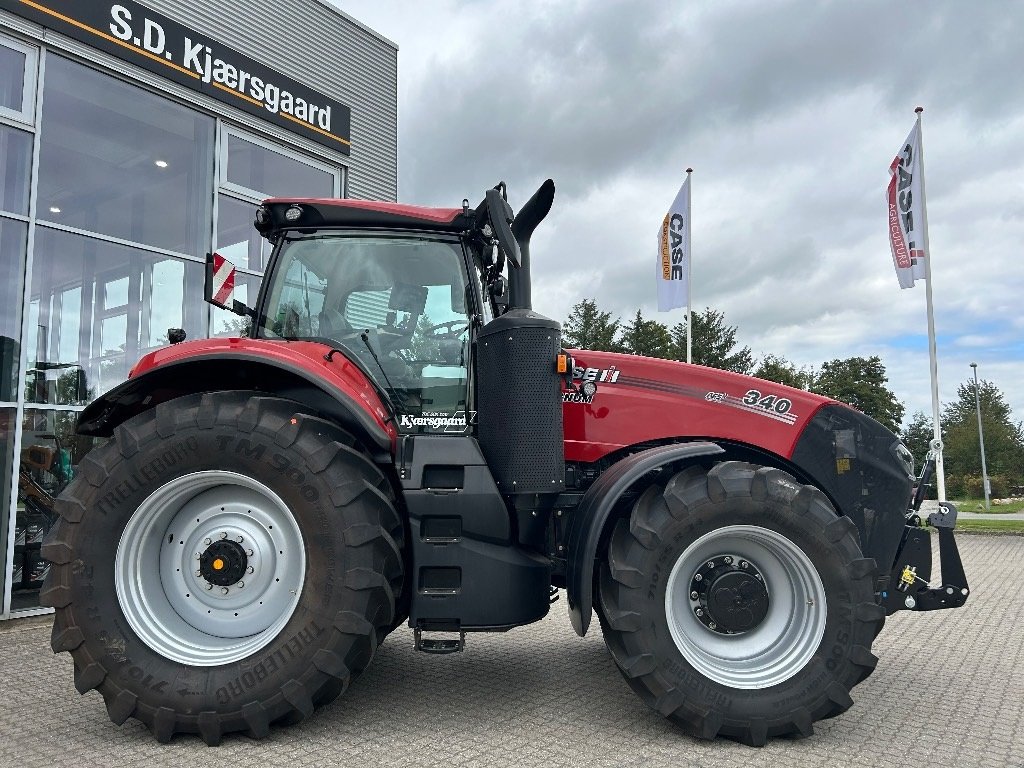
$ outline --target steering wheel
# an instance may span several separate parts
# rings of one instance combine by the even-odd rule
[[[432,325],[423,329],[423,333],[429,338],[436,339],[456,339],[469,329],[469,323],[464,319],[460,318]],[[443,329],[448,329],[441,333],[436,332]]]

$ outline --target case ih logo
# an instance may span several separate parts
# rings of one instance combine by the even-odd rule
[[[618,379],[621,371],[614,366],[604,369],[578,367],[573,367],[573,379],[588,382],[615,383]]]

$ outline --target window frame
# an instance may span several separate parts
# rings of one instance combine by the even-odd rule
[[[0,47],[5,47],[24,54],[26,58],[23,73],[22,103],[19,109],[14,109],[0,104],[0,120],[9,121],[19,127],[35,128],[35,104],[37,77],[39,61],[39,47],[32,46],[0,33]]]
[[[344,183],[344,167],[322,162],[291,148],[245,131],[233,125],[223,123],[218,142],[218,176],[217,183],[218,191],[232,193],[231,196],[258,204],[268,197],[268,193],[228,181],[229,142],[232,137],[237,138],[293,160],[330,175],[333,180],[331,197],[339,197]]]

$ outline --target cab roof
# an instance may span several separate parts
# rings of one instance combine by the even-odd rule
[[[386,228],[460,232],[473,226],[473,210],[467,212],[460,208],[434,208],[386,202],[330,198],[272,198],[264,201],[263,206],[269,212],[270,220],[266,230],[256,225],[265,234],[270,231],[288,228]],[[298,207],[301,211],[297,219],[289,220],[285,217],[285,212],[292,207]]]

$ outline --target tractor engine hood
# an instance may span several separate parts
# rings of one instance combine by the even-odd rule
[[[617,353],[572,350],[575,363],[573,391],[562,392],[567,460],[594,461],[619,448],[645,442],[683,438],[728,440],[748,444],[786,458],[791,456],[802,431],[820,408],[837,402],[825,397],[764,380],[702,366]],[[597,387],[593,394],[587,394],[589,383]]]

